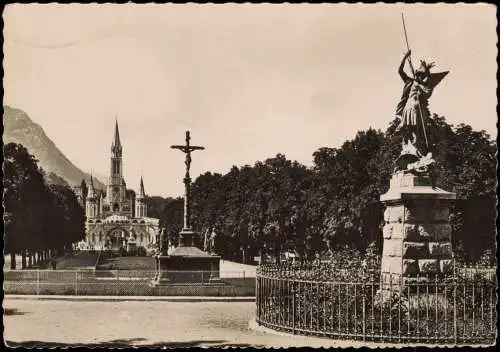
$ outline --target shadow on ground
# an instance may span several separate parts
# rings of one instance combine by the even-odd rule
[[[136,344],[140,342],[147,340],[143,338],[132,338],[130,339],[120,339],[97,343],[87,344],[70,343],[72,344],[54,342],[40,341],[24,341],[20,342],[10,341],[6,341],[6,345],[9,347],[19,347],[42,348],[74,347],[82,347],[89,348],[102,347],[125,348],[133,346],[135,347],[154,348],[160,348],[164,347],[169,348],[206,347],[266,347],[262,345],[256,345],[237,343],[233,343],[223,340],[198,340],[174,342],[172,341],[149,344],[141,344],[143,343]]]
[[[4,308],[4,316],[24,315],[28,313],[26,312],[19,311],[17,308]]]

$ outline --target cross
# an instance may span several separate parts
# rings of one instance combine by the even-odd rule
[[[191,181],[189,173],[191,161],[191,152],[195,150],[203,150],[205,147],[197,146],[190,146],[190,135],[189,131],[186,131],[186,145],[172,145],[171,148],[180,150],[186,154],[186,158],[185,162],[186,166],[186,174],[184,178],[185,191],[184,198],[184,225],[183,230],[190,231],[191,228],[190,223],[191,214],[190,199],[190,185]],[[184,239],[180,238],[180,243],[183,243]],[[181,238],[183,233],[181,230]]]
[[[178,149],[185,153],[186,154],[186,158],[185,162],[186,166],[186,178],[190,178],[189,173],[191,161],[191,152],[197,150],[204,150],[204,147],[200,146],[191,146],[190,143],[190,132],[186,130],[186,140],[185,138],[186,144],[184,145],[172,145],[171,148],[174,149]]]

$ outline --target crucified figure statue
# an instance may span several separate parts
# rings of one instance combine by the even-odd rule
[[[191,152],[195,150],[202,150],[205,148],[201,146],[191,146],[190,143],[190,132],[186,130],[186,140],[185,138],[186,144],[184,145],[172,145],[171,148],[174,149],[178,149],[185,153],[186,155],[185,163],[186,167],[186,178],[189,178],[189,174],[191,162],[192,161],[191,156]]]

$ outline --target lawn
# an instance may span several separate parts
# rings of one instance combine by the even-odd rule
[[[102,264],[98,266],[97,270],[136,270],[155,271],[155,259],[152,257],[112,257],[104,260]]]
[[[103,260],[105,261],[96,269],[101,270],[134,270],[155,271],[155,259],[152,257],[114,257]],[[221,276],[238,277],[255,277],[255,266],[242,264],[225,260],[220,260],[220,268]]]
[[[113,258],[104,259],[102,264],[98,266],[97,270],[127,270],[150,271],[156,271],[154,257],[111,257]],[[57,270],[67,270],[94,267],[97,261],[98,252],[91,253],[86,251],[76,253],[70,257],[60,258],[57,263]],[[221,259],[220,264],[220,273],[221,277],[255,277],[255,272],[256,266],[252,265],[247,265]],[[16,256],[19,262],[17,267],[20,268],[20,256]],[[5,259],[10,261],[11,257],[6,256]],[[10,268],[10,262],[5,265]]]
[[[57,269],[64,270],[69,270],[73,269],[82,268],[94,267],[96,263],[99,254],[96,252],[93,253],[85,251],[83,251],[74,254],[74,255],[61,258],[57,261]]]

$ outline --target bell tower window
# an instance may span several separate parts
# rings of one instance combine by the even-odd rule
[[[113,168],[112,173],[115,175],[119,175],[120,173],[120,161],[117,159],[113,159],[113,164],[112,162]]]

